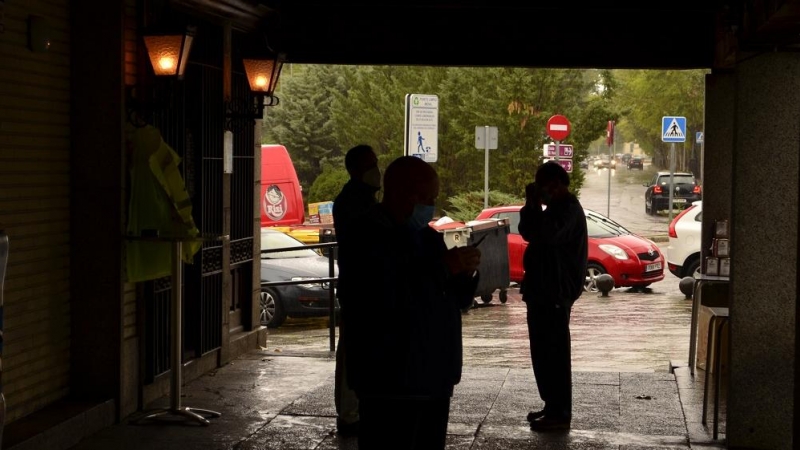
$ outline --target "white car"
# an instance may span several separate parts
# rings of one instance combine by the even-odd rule
[[[667,249],[667,264],[671,273],[680,278],[691,276],[700,271],[701,261],[701,239],[702,217],[702,200],[695,202],[675,217],[669,226],[669,245]]]

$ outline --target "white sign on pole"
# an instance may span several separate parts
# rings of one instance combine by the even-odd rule
[[[404,154],[420,158],[427,162],[436,162],[438,158],[438,111],[439,101],[437,95],[415,94],[407,94],[405,101],[405,121]]]
[[[475,147],[478,149],[498,149],[498,127],[475,126]],[[488,132],[488,138],[486,135]]]

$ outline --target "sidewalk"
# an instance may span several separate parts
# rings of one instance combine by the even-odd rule
[[[574,372],[574,418],[569,433],[538,433],[530,430],[525,419],[528,411],[541,408],[531,369],[466,366],[453,398],[448,433],[448,449],[520,449],[524,448],[573,449],[655,449],[724,448],[724,422],[721,427],[720,441],[712,441],[709,428],[701,425],[703,371],[691,379],[686,368],[677,368],[674,372]],[[72,450],[251,449],[357,449],[356,439],[341,439],[336,436],[333,397],[334,360],[326,353],[297,355],[255,351],[186,385],[184,391],[183,406],[214,410],[223,414],[206,427],[182,419],[176,423],[144,422],[137,425],[125,423],[106,428],[75,446]],[[161,398],[151,408],[169,406],[169,398]]]

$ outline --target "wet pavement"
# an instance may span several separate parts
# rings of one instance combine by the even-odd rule
[[[608,297],[586,293],[574,305],[571,323],[574,394],[574,414],[571,431],[563,433],[538,433],[530,430],[525,419],[527,412],[541,408],[530,361],[524,305],[516,288],[509,289],[507,303],[500,303],[497,293],[489,304],[479,304],[463,316],[464,375],[452,399],[447,449],[613,449],[624,450],[707,448],[724,448],[724,400],[721,408],[720,439],[712,440],[710,425],[701,424],[703,397],[703,370],[691,377],[687,366],[691,304],[678,289],[678,279],[667,272],[665,279],[644,292],[626,288],[612,290]],[[222,412],[207,428],[181,419],[167,425],[158,422],[122,423],[103,430],[75,446],[73,450],[206,449],[357,449],[355,440],[336,437],[333,392],[334,362],[327,319],[289,319],[281,328],[270,330],[264,347],[185,385],[182,405]],[[644,217],[643,205],[633,231],[666,234],[666,217]],[[605,194],[594,184],[585,206],[604,212],[597,204]],[[635,205],[611,217],[628,225],[620,215],[636,216]],[[613,189],[622,195],[637,196],[632,182],[626,191],[623,184]],[[147,408],[167,407],[170,399],[162,397]]]

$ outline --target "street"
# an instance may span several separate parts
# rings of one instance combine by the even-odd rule
[[[586,293],[574,304],[571,321],[573,369],[581,371],[640,371],[667,372],[671,360],[685,363],[688,357],[691,304],[679,290],[679,279],[665,269],[665,279],[653,284],[644,292],[625,288],[613,289],[605,299],[598,294]],[[530,359],[525,307],[517,288],[509,288],[507,303],[501,304],[496,291],[492,303],[479,305],[463,315],[464,364],[468,366],[530,368]],[[612,174],[610,216],[633,232],[654,239],[662,253],[666,253],[667,216],[649,216],[645,214],[642,182],[649,177],[649,165],[644,171],[621,169]],[[278,329],[270,329],[266,345],[268,351],[294,354],[327,352],[329,348],[328,319],[290,319]],[[590,171],[586,175],[586,182],[580,194],[580,200],[584,207],[606,215],[608,170]]]

